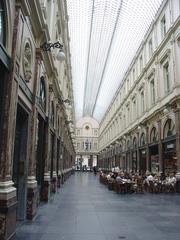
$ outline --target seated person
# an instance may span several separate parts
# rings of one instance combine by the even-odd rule
[[[169,179],[169,183],[171,186],[175,186],[177,180],[176,179],[175,174],[171,174]]]
[[[150,173],[149,173],[146,179],[146,183],[149,185],[150,182],[154,182],[154,178],[152,174]]]
[[[120,173],[119,172],[116,178],[116,181],[119,183],[123,183],[123,178],[122,178]]]

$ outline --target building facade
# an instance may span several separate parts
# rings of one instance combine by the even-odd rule
[[[179,67],[180,57],[180,3],[178,0],[170,1],[164,1],[164,2],[148,32],[142,42],[113,100],[100,125],[99,132],[99,159],[98,163],[99,167],[108,170],[115,166],[119,166],[122,170],[143,173],[148,170],[154,172],[176,173],[178,177],[180,170],[180,71]]]
[[[90,117],[84,117],[77,121],[76,126],[76,168],[80,170],[86,170],[92,168],[93,166],[97,166],[98,145],[99,123],[96,120]]]
[[[66,6],[65,1],[34,0],[30,1],[12,0],[1,0],[0,5],[0,77],[1,75],[0,84],[0,239],[13,239],[15,235],[16,225],[17,220],[33,219],[36,214],[40,201],[48,201],[50,195],[55,193],[57,189],[66,179],[71,173],[72,166],[75,160],[75,151],[72,136],[73,127],[69,123],[74,121],[74,114],[72,84],[70,56],[69,48],[68,21]],[[52,51],[45,51],[40,47],[46,42],[57,42],[58,40],[63,46],[63,50],[66,56],[65,61],[61,62],[57,61],[56,56],[58,49],[52,49]],[[72,104],[72,107],[67,106],[70,100]]]

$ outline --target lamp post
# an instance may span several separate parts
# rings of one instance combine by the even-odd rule
[[[46,42],[41,45],[40,48],[44,51],[49,52],[47,51],[51,51],[51,49],[55,49],[56,48],[60,49],[56,57],[58,61],[64,61],[65,59],[65,55],[62,49],[63,49],[63,45],[58,41],[54,43],[46,43]]]

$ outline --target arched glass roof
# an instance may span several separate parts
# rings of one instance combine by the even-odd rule
[[[75,105],[76,119],[78,119],[84,116],[91,116],[95,118],[100,122],[121,82],[132,60],[152,22],[163,0],[66,0],[69,19],[70,49],[71,53],[72,73]]]

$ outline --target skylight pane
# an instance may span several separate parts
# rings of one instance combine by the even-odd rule
[[[118,0],[67,0],[67,5],[69,17],[70,47],[71,54],[73,86],[75,102],[76,117],[77,119],[84,115],[94,116],[99,121],[101,120],[111,101],[129,66],[153,20],[163,0],[128,0],[124,1]]]

